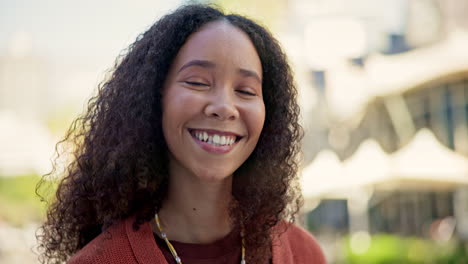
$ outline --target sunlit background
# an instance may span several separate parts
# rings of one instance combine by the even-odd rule
[[[292,64],[300,94],[303,126],[306,130],[301,180],[305,201],[301,223],[318,238],[330,263],[468,263],[468,0],[268,0],[248,1],[220,0],[214,2],[227,10],[249,15],[268,27],[281,42]],[[115,58],[141,33],[165,13],[187,2],[183,1],[117,1],[1,0],[0,5],[0,263],[36,263],[34,233],[44,216],[45,209],[33,192],[40,175],[50,171],[55,143],[62,138],[71,121],[81,112],[108,70],[112,69]]]

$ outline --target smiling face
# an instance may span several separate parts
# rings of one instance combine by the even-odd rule
[[[162,102],[163,108],[163,131],[170,153],[170,163],[171,173],[178,172],[184,172],[204,180],[222,180],[231,175],[249,156],[255,148],[262,130],[265,118],[265,108],[262,96],[262,66],[258,55],[249,37],[239,29],[224,21],[217,21],[206,24],[198,31],[190,36],[180,50],[172,64],[165,82]]]

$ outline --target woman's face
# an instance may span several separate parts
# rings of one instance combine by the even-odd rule
[[[198,31],[190,36],[180,50],[171,66],[164,86],[163,97],[163,130],[166,142],[170,151],[171,173],[176,171],[190,174],[204,180],[214,181],[224,179],[232,174],[249,156],[255,148],[262,130],[265,118],[265,108],[262,95],[262,66],[254,45],[244,32],[225,21],[217,21],[206,24]]]

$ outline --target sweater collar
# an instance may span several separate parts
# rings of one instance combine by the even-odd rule
[[[136,259],[139,264],[168,264],[165,259],[162,252],[158,247],[155,241],[151,227],[150,222],[146,222],[140,225],[138,230],[133,230],[133,224],[135,220],[135,216],[127,218],[125,222],[125,226],[128,239],[133,252]]]
[[[138,230],[133,230],[133,224],[135,220],[135,216],[125,219],[125,225],[126,233],[131,247],[135,257],[139,264],[168,264],[163,254],[157,245],[155,240],[153,234],[150,222],[143,223]],[[285,251],[291,251],[288,244],[281,235],[272,235],[272,252],[273,264],[293,263],[292,254],[285,254]],[[274,228],[274,232],[278,232],[278,227]],[[284,224],[279,226],[284,228]]]

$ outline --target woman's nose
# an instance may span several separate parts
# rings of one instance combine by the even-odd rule
[[[227,89],[223,88],[215,92],[210,96],[209,101],[205,109],[205,115],[218,119],[222,121],[229,120],[236,120],[239,116],[239,112],[235,103],[235,96],[233,92]]]

